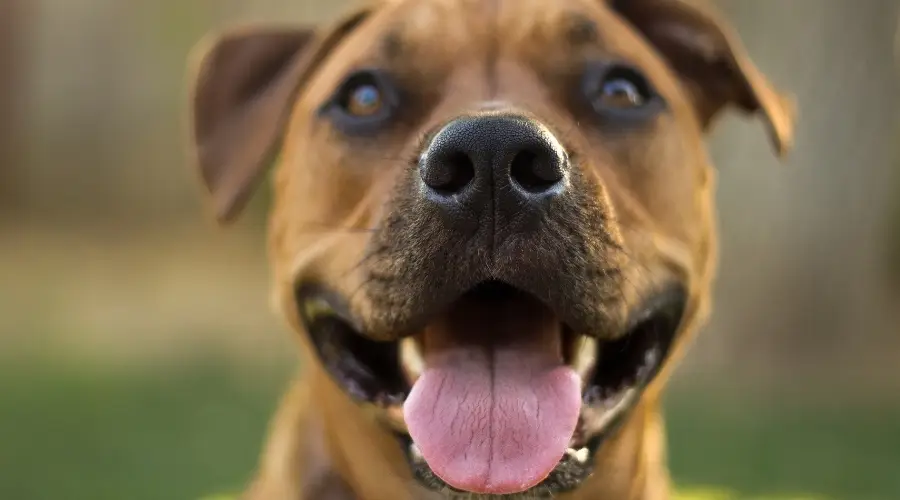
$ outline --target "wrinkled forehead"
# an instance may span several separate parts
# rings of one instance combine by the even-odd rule
[[[606,0],[401,0],[388,5],[383,17],[389,20],[384,27],[382,48],[393,49],[397,55],[429,55],[457,59],[463,56],[486,58],[519,55],[523,51],[535,51],[549,58],[548,49],[589,46],[607,51],[612,55],[640,57],[640,50],[630,50],[637,38],[626,25],[607,5]]]
[[[505,60],[515,60],[545,72],[563,71],[574,61],[590,58],[609,58],[623,60],[649,71],[651,79],[664,71],[650,49],[608,5],[606,0],[393,0],[385,3],[363,28],[352,34],[343,53],[331,58],[351,67],[369,65],[385,66],[416,79],[425,87],[432,83],[429,79],[447,82],[453,72],[460,70],[482,71],[485,80],[502,77],[497,71],[498,63]]]

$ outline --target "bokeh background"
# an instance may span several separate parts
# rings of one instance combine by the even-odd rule
[[[209,493],[238,490],[251,475],[270,414],[296,368],[291,334],[270,310],[262,234],[267,197],[263,189],[245,218],[229,230],[218,229],[207,215],[195,174],[186,166],[183,133],[185,53],[202,34],[236,21],[318,22],[338,13],[347,0],[0,0],[0,500],[190,500]],[[773,159],[762,126],[735,114],[725,118],[711,139],[710,150],[718,165],[722,257],[713,318],[680,368],[668,397],[672,471],[679,485],[723,487],[744,496],[782,493],[837,500],[900,500],[900,185],[898,25],[900,2],[893,0],[722,0],[719,7],[729,14],[758,65],[781,87],[797,95],[801,111],[796,148],[784,165]]]

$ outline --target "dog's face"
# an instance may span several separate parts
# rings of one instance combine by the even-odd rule
[[[675,0],[563,1],[406,0],[360,10],[327,30],[250,31],[221,38],[203,55],[195,96],[195,135],[204,176],[223,220],[234,216],[277,144],[281,145],[270,230],[270,245],[278,299],[312,355],[350,397],[368,407],[396,434],[416,478],[433,489],[494,495],[554,493],[574,489],[590,474],[596,450],[636,404],[657,390],[675,352],[704,311],[715,259],[711,194],[713,179],[701,140],[715,115],[728,104],[761,114],[779,151],[788,147],[791,123],[790,108],[746,60],[728,30],[704,11]]]

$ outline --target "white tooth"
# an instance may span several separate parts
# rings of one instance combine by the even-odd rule
[[[410,454],[412,458],[418,461],[424,460],[424,459],[418,447],[415,443],[414,443],[410,445]]]
[[[596,339],[588,336],[581,335],[575,341],[576,343],[571,361],[572,367],[579,375],[583,381],[589,378],[595,365],[598,346]]]
[[[657,363],[659,356],[659,352],[655,349],[651,349],[645,353],[643,364],[639,367],[637,379],[640,381],[645,378]]]
[[[587,447],[584,447],[577,450],[571,448],[567,448],[566,453],[568,455],[580,463],[585,463],[587,460],[589,455],[589,451]]]
[[[657,349],[650,349],[645,353],[644,358],[644,365],[652,365],[658,362],[659,353]]]
[[[411,337],[406,337],[400,341],[400,361],[405,374],[410,382],[415,382],[424,371],[425,365],[421,352],[416,341]]]

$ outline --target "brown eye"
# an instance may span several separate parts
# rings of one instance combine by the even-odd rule
[[[624,78],[616,78],[605,82],[597,98],[602,106],[608,107],[621,108],[638,107],[643,105],[647,101],[636,84]]]
[[[607,124],[640,123],[651,118],[666,108],[665,103],[660,95],[656,93],[648,79],[636,68],[626,64],[616,63],[599,63],[588,66],[583,77],[581,90],[585,99],[594,113]]]
[[[400,93],[390,75],[377,69],[361,69],[350,74],[338,87],[332,96],[319,110],[320,115],[330,120],[336,128],[349,135],[370,135],[376,133],[391,122],[400,105]]]
[[[362,84],[350,90],[345,108],[349,114],[359,117],[365,117],[374,115],[380,111],[383,105],[383,100],[381,92],[375,85],[369,84]]]

